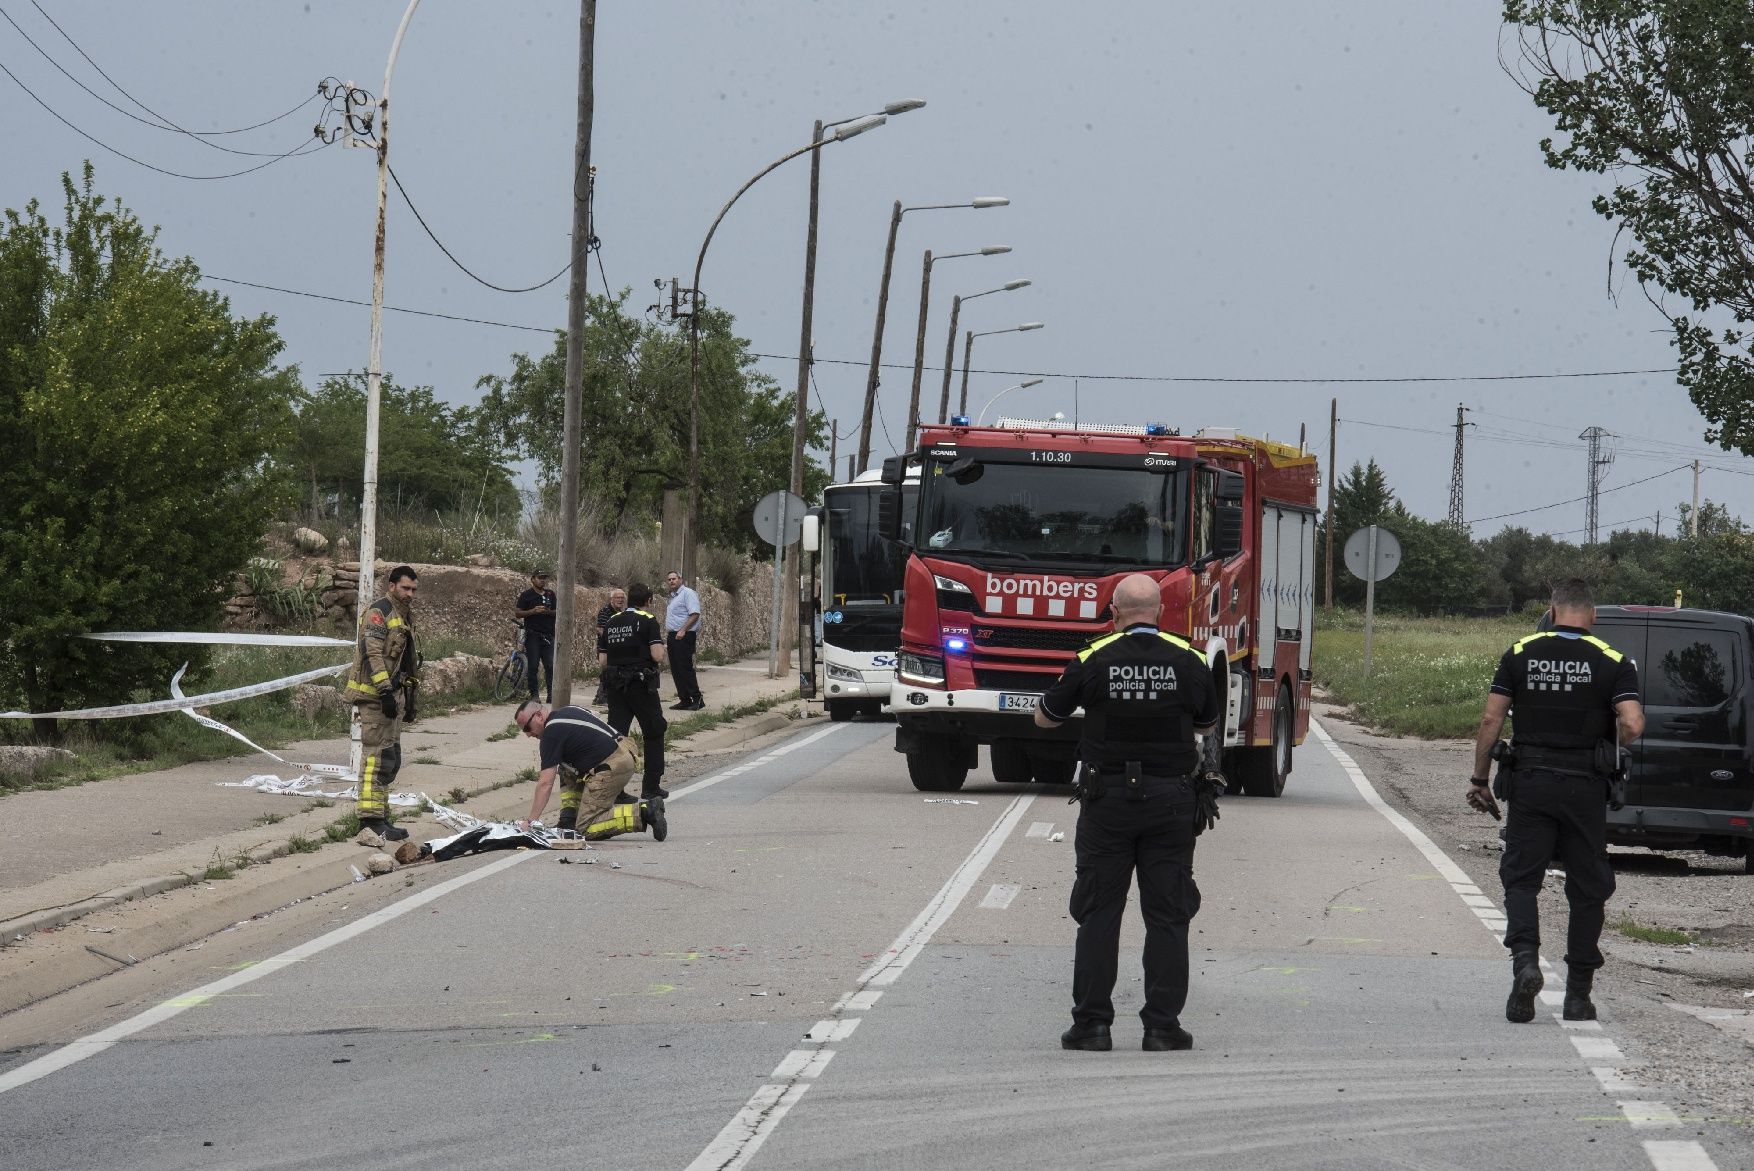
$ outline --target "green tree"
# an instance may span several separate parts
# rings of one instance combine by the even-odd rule
[[[230,577],[248,559],[284,493],[272,463],[287,439],[297,372],[274,368],[282,345],[269,318],[234,320],[224,297],[200,288],[195,263],[162,255],[154,234],[123,207],[94,194],[89,163],[79,185],[64,175],[64,223],[52,228],[34,201],[0,222],[0,582],[0,698],[38,711],[125,701],[134,689],[150,685],[162,694],[165,679],[190,649],[83,642],[81,633],[123,628],[169,630],[210,627]],[[38,735],[53,736],[53,721],[38,721]]]
[[[517,510],[519,494],[503,461],[503,443],[477,407],[450,407],[437,400],[431,387],[402,388],[386,377],[381,384],[379,464],[379,500],[424,506],[442,512],[469,510]],[[317,513],[353,512],[359,504],[362,488],[366,399],[364,377],[328,378],[301,403],[288,461]]]
[[[689,350],[686,332],[627,316],[626,293],[591,297],[583,350],[581,485],[607,509],[618,528],[632,517],[654,516],[663,488],[686,485],[689,465]],[[747,340],[735,336],[730,314],[709,308],[701,315],[701,399],[702,539],[736,548],[750,544],[752,509],[761,496],[788,483],[794,405],[773,380],[757,370]],[[482,419],[505,436],[515,455],[536,460],[542,479],[552,487],[561,469],[566,338],[558,335],[553,349],[538,358],[516,353],[510,374],[483,376]],[[806,465],[806,494],[814,497],[827,482],[827,474],[811,460]],[[807,419],[807,445],[825,442],[826,419],[814,410]]]
[[[1632,237],[1624,261],[1659,307],[1667,293],[1685,303],[1679,311],[1665,307],[1679,355],[1679,380],[1710,425],[1706,439],[1754,454],[1754,373],[1748,324],[1754,317],[1754,10],[1745,0],[1508,0],[1503,11],[1511,32],[1505,67],[1554,119],[1563,139],[1544,138],[1540,147],[1550,167],[1614,176],[1613,190],[1594,198],[1594,209]]]
[[[1347,473],[1336,481],[1334,489],[1335,600],[1346,605],[1362,605],[1365,598],[1365,584],[1344,567],[1342,552],[1352,533],[1371,524],[1382,524],[1392,514],[1397,502],[1383,471],[1372,457],[1366,465],[1355,462]],[[1325,565],[1327,534],[1324,524],[1318,531],[1317,563]]]

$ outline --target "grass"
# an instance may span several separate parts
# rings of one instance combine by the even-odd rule
[[[324,842],[309,838],[301,834],[294,834],[287,842],[289,852],[295,854],[312,853],[317,851],[323,846]]]
[[[269,812],[257,817],[251,824],[256,827],[263,827],[279,823],[281,821],[285,820],[286,815],[274,812]]]
[[[469,794],[464,788],[460,786],[453,787],[446,795],[448,802],[452,805],[460,805],[467,801]]]
[[[519,735],[520,731],[515,724],[509,724],[502,731],[491,734],[485,738],[487,742],[497,742],[512,739]]]
[[[1693,942],[1693,936],[1685,931],[1669,928],[1641,925],[1629,918],[1622,918],[1615,926],[1616,930],[1628,937],[1655,944],[1666,945],[1683,945]]]
[[[1434,739],[1470,737],[1477,728],[1491,677],[1504,650],[1519,637],[1534,630],[1537,615],[1479,618],[1421,618],[1379,614],[1374,621],[1372,674],[1363,672],[1363,615],[1358,611],[1339,611],[1318,615],[1313,658],[1314,680],[1362,722],[1388,734]]]

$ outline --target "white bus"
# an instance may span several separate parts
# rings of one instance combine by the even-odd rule
[[[859,714],[878,715],[889,700],[900,639],[902,569],[905,561],[897,544],[882,538],[877,511],[883,487],[880,469],[871,469],[853,481],[826,487],[821,508],[812,512],[817,525],[806,524],[805,545],[818,552],[820,570],[823,698],[831,720],[845,720]],[[912,507],[917,488],[917,475],[911,475],[904,487],[904,512]]]

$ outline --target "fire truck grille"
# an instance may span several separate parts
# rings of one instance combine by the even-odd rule
[[[1059,672],[1006,670],[976,667],[974,671],[976,686],[981,689],[989,690],[1043,692],[1057,680]]]
[[[1081,650],[1097,633],[1092,631],[1013,627],[976,626],[973,631],[973,639],[976,649],[995,648],[1071,652]]]

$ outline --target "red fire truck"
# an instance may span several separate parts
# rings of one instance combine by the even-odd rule
[[[989,745],[991,770],[1000,782],[1070,783],[1076,763],[1077,721],[1050,731],[1036,727],[1031,716],[1040,696],[1080,648],[1111,628],[1110,597],[1120,578],[1143,571],[1161,582],[1164,628],[1183,635],[1205,655],[1225,695],[1219,730],[1230,786],[1258,796],[1279,796],[1292,766],[1293,747],[1307,735],[1310,697],[1317,475],[1315,458],[1296,447],[1211,428],[1186,437],[1163,425],[1098,427],[1002,420],[998,427],[971,427],[959,416],[950,426],[925,427],[918,452],[884,462],[883,525],[905,550],[900,654],[888,708],[899,720],[896,741],[917,790],[958,790],[977,761],[977,745]],[[903,516],[901,485],[917,469],[918,493]]]

